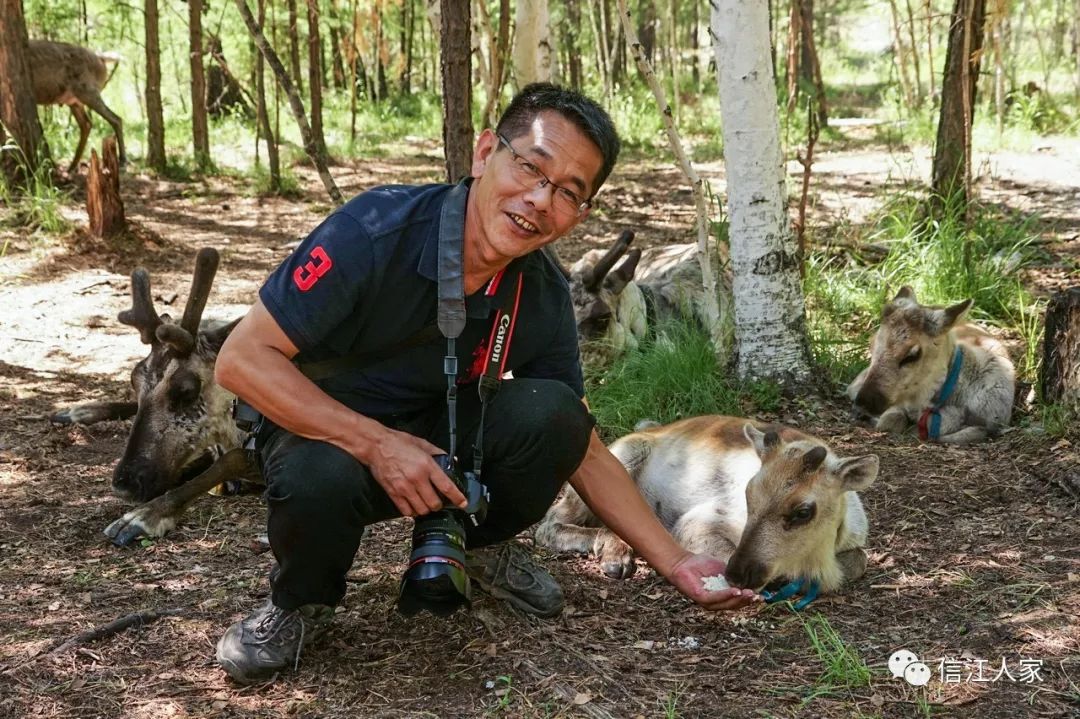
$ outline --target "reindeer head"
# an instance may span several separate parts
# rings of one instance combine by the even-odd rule
[[[232,395],[214,382],[214,364],[220,347],[236,323],[200,330],[200,321],[219,260],[217,250],[203,249],[198,253],[192,286],[183,317],[178,325],[167,315],[157,316],[151,297],[149,275],[145,269],[139,268],[132,273],[132,309],[120,313],[118,320],[139,330],[143,343],[150,345],[150,354],[136,365],[131,375],[138,407],[124,453],[114,470],[112,485],[115,493],[126,499],[143,502],[158,496],[207,469],[221,453],[238,445],[239,435],[230,413]]]
[[[883,309],[881,325],[871,343],[871,361],[863,382],[854,398],[855,408],[876,417],[893,405],[908,405],[920,407],[928,403],[946,371],[952,354],[948,334],[974,302],[969,299],[946,308],[920,305],[911,287],[904,286]]]
[[[627,250],[634,237],[633,231],[625,230],[607,251],[592,250],[564,272],[569,282],[579,340],[587,364],[601,363],[611,355],[620,353],[629,346],[636,346],[636,337],[644,333],[644,299],[632,282],[641,254],[639,249]]]
[[[861,490],[871,485],[878,475],[879,461],[877,455],[837,458],[823,445],[802,435],[785,438],[774,428],[762,432],[747,422],[743,432],[761,459],[761,468],[746,486],[747,519],[738,547],[728,562],[727,577],[733,584],[758,590],[778,578],[809,578],[818,580],[824,590],[833,589],[842,582],[842,571],[835,557],[838,533],[847,511],[847,492]]]

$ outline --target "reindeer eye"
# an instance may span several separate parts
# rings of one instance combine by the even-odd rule
[[[201,380],[193,373],[185,371],[176,373],[169,384],[168,393],[170,404],[175,407],[183,407],[191,404],[198,399],[201,388]]]
[[[792,510],[785,518],[785,528],[789,529],[809,523],[814,518],[816,511],[815,505],[811,502],[807,502],[799,505]]]
[[[921,347],[917,345],[910,350],[904,358],[900,360],[899,365],[904,366],[917,361],[921,358]]]

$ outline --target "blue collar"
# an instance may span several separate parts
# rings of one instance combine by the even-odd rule
[[[963,363],[963,353],[959,344],[955,349],[948,373],[944,382],[933,398],[931,406],[924,410],[917,424],[920,439],[925,440],[929,439],[936,440],[940,438],[940,426],[941,422],[940,409],[951,396],[955,390]]]
[[[948,373],[944,383],[935,395],[933,402],[936,409],[939,409],[947,401],[954,391],[958,381],[963,361],[963,353],[959,344],[955,349]]]

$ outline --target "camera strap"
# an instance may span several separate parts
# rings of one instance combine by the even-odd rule
[[[512,336],[516,325],[523,284],[523,274],[518,271],[516,287],[510,292],[506,292],[501,306],[496,313],[488,343],[483,372],[478,382],[478,391],[481,403],[480,420],[473,448],[473,470],[477,477],[481,476],[483,456],[483,432],[486,407],[497,393],[504,374]],[[501,270],[489,284],[489,290],[493,294],[505,270]]]

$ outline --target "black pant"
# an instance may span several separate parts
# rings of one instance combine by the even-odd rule
[[[400,516],[398,510],[365,466],[336,446],[321,441],[305,439],[270,425],[259,437],[260,458],[267,488],[269,542],[280,567],[273,580],[273,602],[285,610],[308,604],[336,605],[345,594],[346,578],[366,525]],[[491,490],[487,519],[478,527],[467,527],[466,546],[473,548],[507,540],[541,519],[564,483],[583,460],[594,420],[578,397],[565,383],[549,380],[515,379],[502,382],[499,392],[486,409],[483,438],[484,455],[481,481]],[[458,394],[458,454],[462,469],[472,469],[472,449],[480,417],[480,403],[474,386],[467,386]],[[422,416],[385,420],[385,424],[424,438],[443,449],[448,449],[447,410],[444,406]]]

